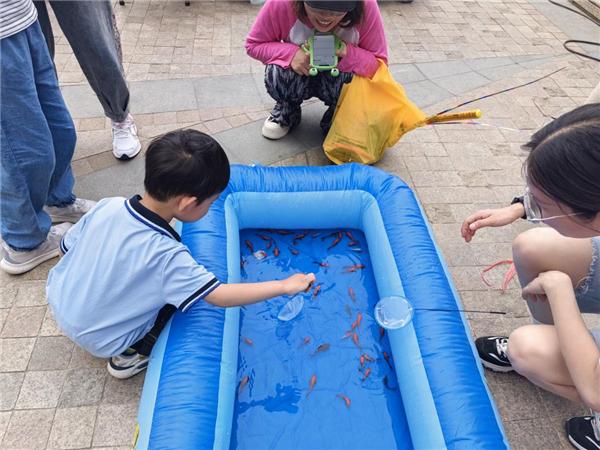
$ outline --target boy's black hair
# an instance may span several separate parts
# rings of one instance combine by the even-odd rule
[[[533,135],[529,143],[524,146],[531,151],[525,163],[526,176],[548,196],[567,206],[575,213],[580,213],[584,218],[593,219],[600,211],[600,102],[579,107],[561,116],[545,126]]]
[[[364,7],[363,0],[357,1],[354,9],[346,14],[339,24],[340,27],[345,28],[351,27],[356,25],[362,22],[364,14]],[[293,8],[298,18],[302,21],[307,22],[308,18],[303,0],[294,0],[293,4]]]
[[[228,159],[223,149],[218,142],[211,137],[199,131],[188,129],[170,132],[153,140],[150,144],[146,153],[144,186],[147,193],[156,200],[165,201],[180,195],[195,196],[200,203],[215,194],[222,192],[228,184],[230,175],[230,167]]]

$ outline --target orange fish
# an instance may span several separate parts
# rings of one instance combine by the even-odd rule
[[[269,240],[267,243],[266,248],[267,250],[271,248],[274,242],[274,240]]]
[[[350,297],[353,302],[356,302],[356,296],[355,292],[352,287],[349,287],[348,289],[348,293]]]
[[[322,285],[323,284],[319,284],[315,286],[312,296],[314,299],[318,295],[321,289]]]
[[[313,390],[317,382],[317,378],[315,374],[313,374],[310,379],[309,383],[309,387],[306,397],[308,397]]]
[[[239,384],[238,391],[238,395],[239,395],[248,383],[250,378],[249,378],[248,374],[241,379],[241,380]]]
[[[354,265],[345,267],[345,272],[356,272],[357,270],[364,269],[366,265],[362,264],[356,264]]]
[[[371,368],[367,368],[365,372],[364,371],[364,376],[362,380],[363,381],[364,381],[368,378],[371,373]]]
[[[352,323],[351,328],[352,329],[358,328],[359,327],[362,320],[362,314],[359,312],[357,316],[357,319]]]
[[[334,247],[341,241],[341,237],[337,236],[332,243],[327,249],[328,250],[332,249]]]
[[[344,402],[347,408],[350,408],[351,402],[351,400],[346,396],[342,394],[337,394],[337,397],[342,399]]]
[[[274,230],[274,232],[280,235],[287,235],[292,234],[292,231],[286,230]]]
[[[351,232],[350,231],[346,231],[345,233],[348,238],[352,241],[356,241],[355,240]]]
[[[269,242],[267,241],[271,241],[273,239],[269,236],[268,236],[261,234],[257,234],[258,237],[263,240]]]
[[[308,336],[303,339],[303,345],[305,345],[309,344],[311,340],[310,336]]]
[[[245,240],[245,243],[246,247],[251,251],[249,252],[254,252],[254,248],[252,242],[248,240]]]
[[[379,340],[382,340],[385,334],[385,329],[382,327],[380,327],[379,330],[379,336],[380,336]]]
[[[277,257],[280,255],[280,251],[278,247],[276,245],[273,251],[274,256]]]
[[[298,250],[291,247],[288,247],[290,251],[293,255],[299,255],[300,252]]]
[[[357,333],[355,331],[352,335],[352,340],[359,349],[361,348],[359,341],[359,338]]]
[[[330,266],[329,263],[325,262],[322,262],[314,261],[314,264],[316,264],[320,266],[321,267],[326,268]]]
[[[315,355],[318,353],[324,352],[330,349],[330,344],[328,343],[324,343],[320,345],[319,345],[313,355]]]
[[[253,342],[250,338],[244,337],[243,339],[244,343],[245,343],[250,346],[253,346],[254,343]]]
[[[393,370],[393,367],[391,362],[390,357],[387,352],[384,351],[383,354],[385,360],[390,368],[391,369]]]
[[[306,230],[305,232],[295,235],[294,239],[293,240],[293,245],[296,245],[298,241],[302,240],[303,239],[307,236],[308,232]]]
[[[371,356],[365,353],[365,354],[362,355],[366,361],[373,362],[377,361]]]
[[[347,331],[342,337],[341,339],[346,339],[353,336],[354,333],[351,331]]]
[[[363,355],[361,355],[359,359],[360,363],[360,366],[361,368],[364,367],[365,361],[365,356]]]
[[[354,247],[358,245],[359,243],[356,241],[350,241],[348,244],[349,247]]]

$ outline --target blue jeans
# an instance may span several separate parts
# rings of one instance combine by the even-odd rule
[[[44,205],[55,206],[65,206],[74,202],[73,188],[74,180],[70,164],[75,149],[76,135],[73,122],[62,97],[44,38],[37,20],[33,25],[16,34],[0,40],[1,60],[0,89],[2,100],[0,104],[1,159],[0,180],[0,227],[3,240],[14,250],[32,250],[45,241],[52,221],[43,209]]]

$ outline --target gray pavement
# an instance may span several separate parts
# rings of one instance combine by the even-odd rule
[[[519,147],[534,130],[562,112],[582,103],[600,78],[599,65],[567,54],[561,46],[564,38],[593,37],[599,32],[583,19],[538,0],[416,0],[411,4],[380,2],[389,43],[391,71],[413,101],[430,114],[473,98],[532,80],[565,66],[563,70],[538,83],[473,104],[485,113],[479,124],[443,125],[414,130],[387,152],[377,166],[406,180],[413,187],[423,205],[466,309],[503,309],[509,313],[503,318],[472,314],[468,316],[474,336],[505,333],[530,321],[515,281],[505,295],[485,287],[478,276],[484,265],[510,257],[510,241],[529,225],[520,222],[501,229],[482,230],[469,246],[460,240],[459,225],[466,215],[480,208],[504,205],[523,190],[520,169],[525,156]],[[260,127],[272,104],[262,85],[262,66],[244,56],[242,42],[259,8],[246,3],[194,2],[187,9],[181,1],[128,1],[124,7],[114,5],[123,43],[125,68],[131,87],[131,107],[144,143],[163,132],[187,126],[213,134],[223,145],[233,162],[280,165],[326,165],[318,123],[325,108],[316,100],[304,104],[302,125],[282,141],[272,142],[260,137]],[[53,260],[18,278],[0,273],[0,448],[129,448],[132,438],[143,374],[125,382],[108,377],[104,361],[91,357],[63,337],[47,307],[43,286]],[[110,127],[82,75],[64,37],[57,33],[57,65],[62,89],[78,128],[78,144],[73,164],[77,176],[76,193],[93,199],[142,191],[143,158],[124,163],[116,161],[110,153]],[[575,414],[584,414],[586,409],[548,394],[517,375],[485,373],[513,449],[571,449],[563,434],[563,420]],[[600,327],[598,317],[585,317],[591,326]]]

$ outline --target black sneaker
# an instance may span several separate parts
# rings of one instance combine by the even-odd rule
[[[596,418],[593,416],[575,417],[570,419],[565,422],[565,427],[568,439],[574,447],[580,450],[600,450],[600,421],[598,414]]]
[[[497,372],[509,372],[514,370],[507,356],[508,338],[507,336],[485,336],[476,339],[475,344],[483,366]]]
[[[107,365],[107,370],[114,378],[125,379],[132,377],[137,374],[146,369],[149,361],[149,357],[139,354],[136,350],[129,348],[119,356],[111,357]]]

